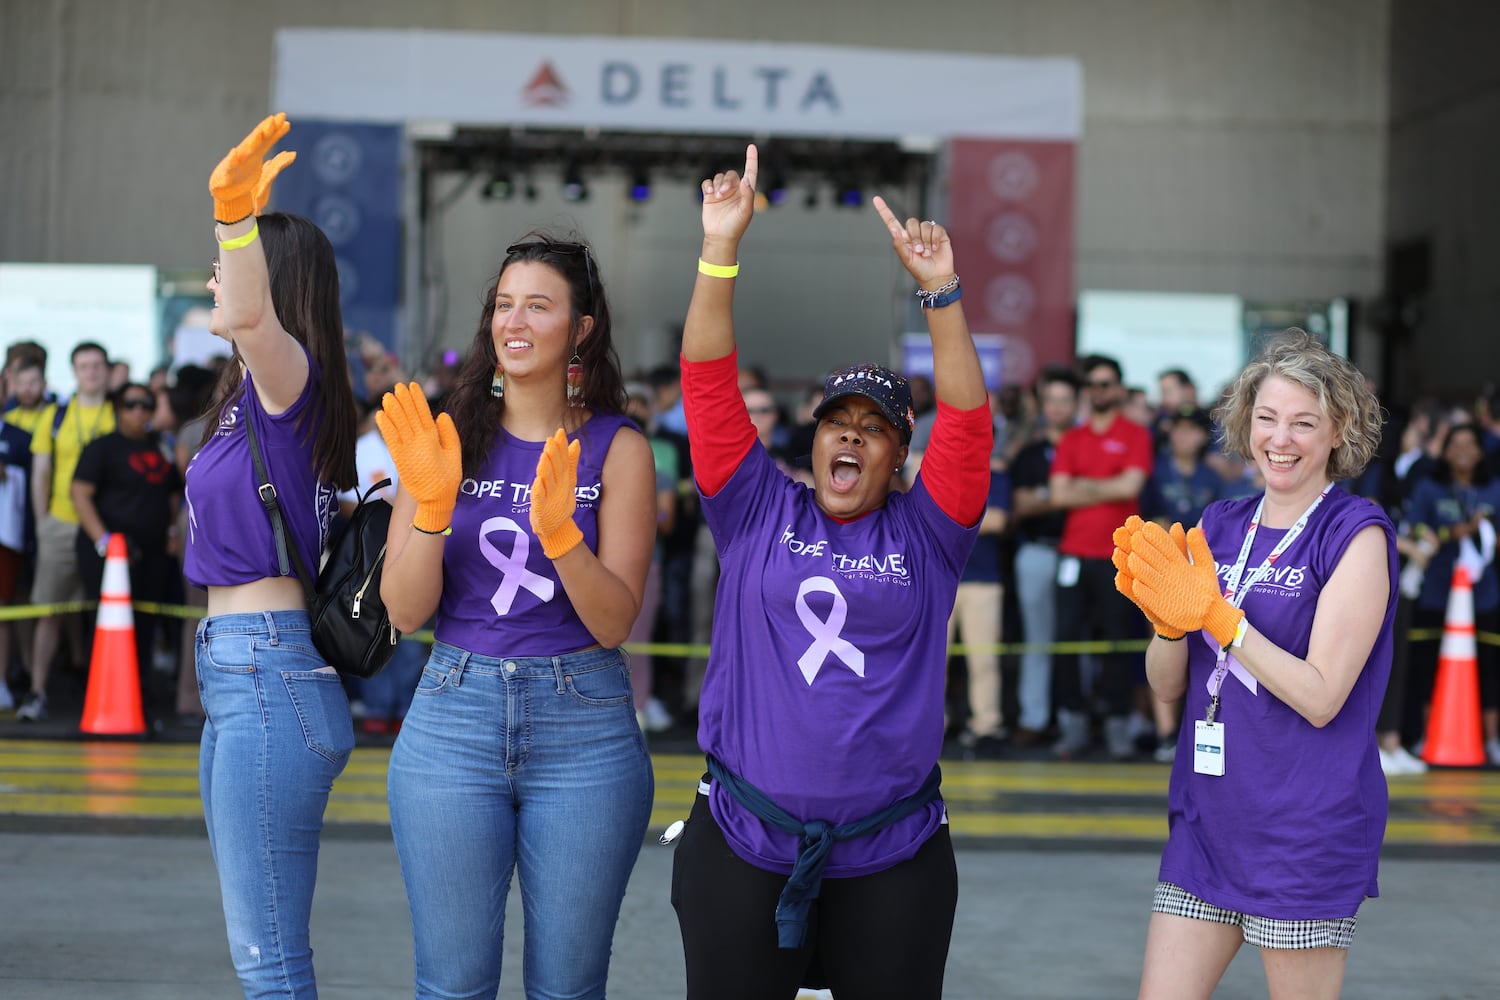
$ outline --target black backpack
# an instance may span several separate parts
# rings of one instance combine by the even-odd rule
[[[295,545],[289,545],[276,491],[266,472],[251,418],[245,424],[261,500],[271,522],[282,575],[290,575],[293,566],[307,593],[313,642],[323,656],[339,673],[367,679],[376,675],[392,657],[401,636],[391,624],[379,591],[391,509],[389,503],[373,494],[391,484],[389,477],[367,489],[343,530],[331,542],[315,584]]]
[[[341,673],[364,678],[376,676],[393,655],[401,634],[392,626],[379,592],[392,506],[374,493],[391,483],[388,478],[367,490],[340,534],[332,541],[309,603],[313,638],[319,650]]]

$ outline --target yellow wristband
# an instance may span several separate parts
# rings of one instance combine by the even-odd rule
[[[1236,628],[1235,635],[1225,649],[1234,648],[1240,648],[1247,633],[1248,627],[1248,619],[1242,616]]]
[[[252,229],[241,236],[219,242],[220,249],[226,251],[236,250],[247,246],[258,238],[258,221],[252,224]]]
[[[698,273],[718,278],[732,278],[737,276],[739,272],[739,262],[732,265],[718,265],[707,262],[700,258],[698,264]]]

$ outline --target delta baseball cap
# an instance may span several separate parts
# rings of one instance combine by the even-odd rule
[[[898,431],[903,445],[910,442],[914,424],[913,402],[907,379],[888,368],[875,364],[859,364],[837,370],[829,374],[824,382],[824,397],[813,412],[814,419],[820,419],[835,400],[852,395],[864,396],[875,402],[882,412]]]

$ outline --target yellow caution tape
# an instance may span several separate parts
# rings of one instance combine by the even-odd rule
[[[948,656],[963,656],[974,650],[1003,656],[1035,652],[1058,654],[1099,654],[1133,652],[1144,652],[1149,644],[1149,639],[1111,641],[1105,640],[1043,643],[1012,642],[973,646],[961,643],[949,644]],[[67,613],[96,610],[97,601],[74,601],[47,604],[0,606],[0,622],[24,620]],[[627,643],[622,647],[628,652],[645,655],[705,659],[709,656],[710,647],[705,644],[659,643]],[[206,609],[202,606],[142,601],[133,601],[132,608],[138,612],[188,620],[203,618]],[[1442,639],[1442,628],[1410,629],[1408,636],[1410,642],[1430,642]],[[402,635],[402,640],[431,645],[435,640],[431,629]],[[1476,632],[1476,642],[1500,647],[1500,633]]]

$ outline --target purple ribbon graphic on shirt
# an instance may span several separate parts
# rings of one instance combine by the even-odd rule
[[[798,590],[795,607],[800,621],[815,640],[797,661],[807,681],[811,685],[829,652],[841,660],[858,676],[864,677],[864,653],[840,635],[847,618],[847,603],[834,582],[826,577],[812,577],[803,581]],[[807,602],[807,595],[812,592],[826,593],[832,596],[833,602],[826,620],[820,619]]]
[[[1227,656],[1225,664],[1229,673],[1233,676],[1253,694],[1258,694],[1258,682],[1238,661],[1231,651]],[[1218,694],[1222,683],[1219,670],[1215,669],[1210,675],[1205,687],[1211,696]],[[1201,634],[1206,642],[1216,655],[1221,648],[1210,634],[1205,629]]]
[[[554,581],[530,571],[526,567],[529,550],[529,535],[510,517],[498,516],[483,521],[480,533],[480,550],[485,559],[503,574],[501,583],[490,601],[499,615],[507,615],[519,590],[525,589],[545,603],[553,598],[555,590]],[[514,539],[510,554],[503,554],[489,539],[489,533],[501,530],[512,532]]]

